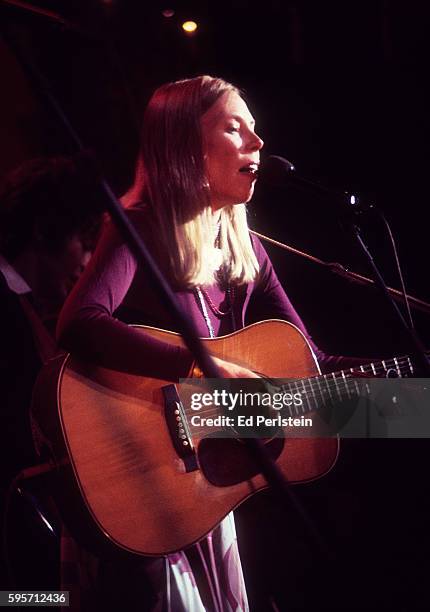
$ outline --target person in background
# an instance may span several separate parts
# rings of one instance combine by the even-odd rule
[[[0,189],[0,367],[2,377],[0,489],[2,507],[5,494],[12,480],[19,471],[38,462],[32,439],[29,413],[33,386],[42,364],[57,353],[54,331],[58,314],[66,297],[88,263],[100,229],[102,204],[97,175],[84,155],[73,157],[43,157],[27,161],[3,178]],[[17,574],[23,571],[21,565],[26,557],[37,558],[30,554],[31,542],[24,543],[25,522],[29,517],[15,507],[10,536],[11,549],[19,549]],[[27,579],[31,574],[37,587],[37,564],[27,570]],[[22,587],[29,588],[28,580]]]

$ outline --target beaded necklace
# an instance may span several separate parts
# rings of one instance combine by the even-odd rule
[[[235,321],[233,307],[235,296],[234,287],[229,284],[226,290],[226,296],[229,304],[226,311],[222,311],[216,306],[206,290],[199,286],[194,289],[195,295],[200,307],[208,329],[209,335],[213,339],[215,335],[212,323],[210,319],[206,303],[208,304],[210,309],[217,318],[221,318],[230,314],[231,316],[232,325],[233,331],[235,328]]]
[[[226,296],[228,304],[227,310],[223,311],[218,308],[214,303],[209,294],[203,287],[199,286],[195,287],[194,293],[206,323],[207,328],[209,333],[209,337],[214,338],[215,334],[206,303],[208,304],[211,311],[217,318],[221,318],[231,314],[232,329],[236,330],[233,306],[235,295],[235,291],[233,286],[227,283],[226,292]],[[219,248],[220,238],[221,222],[219,218],[214,226],[214,246]]]

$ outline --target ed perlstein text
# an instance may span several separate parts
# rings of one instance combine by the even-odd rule
[[[218,413],[215,417],[213,412],[210,417],[198,414],[191,416],[191,425],[195,426],[226,427],[263,425],[267,426],[312,427],[312,419],[299,415],[298,408],[304,405],[301,392],[253,393],[241,391],[232,393],[225,390],[216,389],[209,393],[192,393],[191,398],[191,409],[195,411],[216,406],[232,412],[235,408],[263,407],[279,411],[283,408],[288,407],[291,416],[283,417],[279,414],[272,418],[262,415],[239,414],[234,417]],[[292,408],[295,408],[296,416],[292,416]]]

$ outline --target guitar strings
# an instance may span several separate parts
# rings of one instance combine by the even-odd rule
[[[363,387],[358,385],[358,380],[354,378],[354,374],[372,373],[373,377],[377,377],[378,373],[385,373],[391,369],[395,369],[399,373],[412,373],[411,363],[408,357],[402,357],[384,361],[385,369],[381,362],[368,364],[359,368],[352,368],[329,374],[292,381],[278,388],[283,392],[301,392],[299,384],[307,395],[303,398],[307,405],[302,404],[301,409],[295,404],[295,415],[292,407],[287,407],[291,417],[304,415],[314,411],[324,402],[350,399],[356,394],[362,393]],[[220,408],[209,408],[198,409],[198,414],[207,418],[220,415]],[[197,412],[190,408],[184,407],[186,417]],[[308,392],[309,390],[313,397],[309,397]],[[355,385],[355,391],[350,385]]]

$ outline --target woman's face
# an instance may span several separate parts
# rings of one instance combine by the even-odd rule
[[[210,189],[211,204],[214,211],[218,210],[225,206],[248,202],[252,198],[260,158],[259,152],[263,145],[263,141],[254,132],[255,122],[244,100],[236,92],[226,92],[217,101],[202,117],[202,131],[206,173]]]

